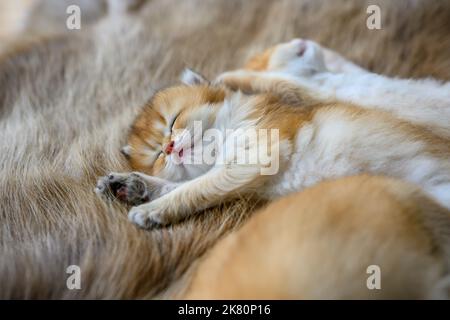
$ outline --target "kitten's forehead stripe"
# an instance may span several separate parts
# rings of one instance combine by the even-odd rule
[[[156,150],[157,149],[159,144],[158,143],[158,142],[151,138],[147,138],[145,141],[152,150]]]

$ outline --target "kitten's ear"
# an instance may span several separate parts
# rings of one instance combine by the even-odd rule
[[[209,82],[205,77],[189,68],[185,68],[180,77],[181,81],[185,84],[188,85],[196,85],[209,84]]]
[[[121,153],[127,158],[129,158],[131,154],[131,146],[129,145],[127,145],[121,148]]]

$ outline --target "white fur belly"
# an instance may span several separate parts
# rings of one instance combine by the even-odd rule
[[[364,173],[375,175],[383,175],[408,181],[417,185],[443,206],[450,208],[450,165],[449,161],[429,153],[425,142],[413,138],[407,133],[391,129],[396,127],[390,123],[372,123],[363,120],[347,119],[336,111],[329,111],[318,117],[310,124],[305,126],[300,130],[290,158],[288,166],[268,183],[265,192],[267,198],[272,199],[296,192],[325,180],[334,179]]]
[[[340,128],[330,127],[331,131],[323,132],[317,136],[317,131],[313,142],[314,128],[312,125],[307,125],[300,130],[289,164],[284,170],[274,177],[267,188],[266,197],[270,199],[278,198],[314,185],[322,181],[360,173],[359,167],[349,161],[348,157],[342,156],[341,150],[345,150],[344,146],[340,144],[342,136],[334,134],[335,129],[338,133]],[[327,135],[330,134],[330,137],[326,138],[326,143],[318,142],[317,139],[323,140],[323,134]],[[339,121],[335,121],[336,126],[340,126]],[[344,129],[344,135],[346,134]]]

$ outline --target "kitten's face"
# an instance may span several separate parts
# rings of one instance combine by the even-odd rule
[[[225,91],[217,87],[209,86],[207,79],[187,69],[182,76],[183,86],[172,87],[161,91],[156,94],[148,105],[146,105],[132,126],[127,145],[123,150],[135,170],[174,181],[179,181],[191,179],[206,173],[211,167],[202,161],[202,150],[205,145],[201,134],[211,127],[214,122],[218,109],[225,97]],[[308,74],[326,69],[321,47],[312,41],[296,39],[290,42],[277,45],[254,57],[247,64],[245,68],[260,71],[269,70],[286,72],[296,75]],[[201,133],[194,129],[200,125]]]
[[[128,140],[128,145],[124,151],[128,156],[131,165],[135,170],[174,181],[180,181],[194,178],[208,171],[210,167],[201,161],[203,143],[202,138],[202,133],[213,125],[217,111],[225,95],[224,91],[218,88],[214,88],[200,83],[202,79],[188,79],[192,85],[185,85],[169,88],[158,92],[140,114],[133,124]],[[201,126],[201,131],[197,130]]]
[[[255,56],[247,63],[246,68],[258,71],[263,71],[267,70],[287,72],[293,75],[302,76],[310,75],[317,72],[321,72],[326,70],[322,48],[317,43],[307,40],[299,39],[295,39],[289,42],[280,44],[273,47],[260,54]]]

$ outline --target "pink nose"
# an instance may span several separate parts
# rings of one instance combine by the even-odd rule
[[[169,155],[173,152],[174,146],[174,141],[172,141],[166,145],[164,152],[168,155]]]

